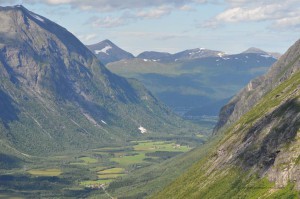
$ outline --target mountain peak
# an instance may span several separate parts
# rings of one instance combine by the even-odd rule
[[[22,5],[17,5],[13,6],[0,6],[0,11],[14,11],[18,12],[16,11],[21,11],[23,14],[28,15],[32,14],[34,12],[29,11],[27,8]]]
[[[259,54],[270,54],[260,49],[255,47],[252,47],[243,52],[241,53],[246,54],[252,53]]]
[[[135,57],[130,53],[120,48],[111,41],[107,39],[104,40],[98,43],[91,45],[87,45],[87,46],[100,60],[103,64],[106,64],[112,62],[119,61],[123,59],[130,59]]]
[[[106,45],[107,45],[115,47],[117,47],[117,45],[116,45],[111,41],[109,39],[105,39],[105,40],[99,42],[93,45],[103,45],[101,46]]]

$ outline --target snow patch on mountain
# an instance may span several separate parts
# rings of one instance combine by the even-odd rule
[[[113,48],[109,45],[100,50],[95,50],[95,54],[104,53],[108,55],[108,52],[107,51]]]
[[[269,58],[273,57],[270,55],[259,55],[262,57]]]
[[[221,52],[217,54],[219,57],[222,57],[226,54],[222,52]]]
[[[31,16],[38,20],[42,22],[45,22],[44,19],[43,19],[39,16],[35,14],[31,13],[30,14]]]
[[[147,133],[147,129],[141,126],[137,129],[139,129],[142,134],[143,134]]]

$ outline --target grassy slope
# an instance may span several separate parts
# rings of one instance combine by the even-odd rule
[[[168,63],[144,62],[141,60],[134,60],[130,61],[125,61],[108,64],[107,67],[112,71],[123,76],[136,78],[142,81],[146,86],[150,90],[157,95],[163,93],[172,92],[176,92],[182,95],[200,95],[217,99],[222,99],[230,97],[236,93],[247,81],[266,71],[267,67],[256,67],[257,71],[249,68],[242,68],[238,70],[232,67],[227,67],[209,66],[204,64],[185,62]],[[226,76],[231,76],[231,81],[227,80]],[[177,85],[179,81],[181,85]],[[239,77],[243,76],[243,78]]]
[[[234,144],[234,142],[238,142],[252,125],[264,116],[269,112],[275,110],[282,101],[291,98],[299,99],[299,92],[297,95],[297,88],[300,84],[300,73],[298,72],[265,96],[258,104],[247,113],[237,122],[228,129],[224,134],[219,136],[223,137],[220,141],[210,147],[209,152],[197,163],[190,168],[187,172],[177,179],[165,189],[152,198],[256,198],[260,197],[267,198],[297,198],[300,196],[298,192],[293,189],[294,184],[290,184],[282,189],[276,189],[275,184],[271,182],[266,178],[257,176],[254,171],[243,170],[239,167],[232,164],[222,164],[215,168],[214,161],[216,154],[216,150],[222,146],[227,142]],[[289,151],[290,147],[299,145],[299,138],[288,144],[288,147],[282,148],[282,152]],[[212,166],[213,167],[213,171],[208,172]],[[291,157],[291,153],[286,155]],[[286,107],[287,110],[292,107]]]

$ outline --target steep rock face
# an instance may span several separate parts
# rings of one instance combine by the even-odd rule
[[[0,8],[0,106],[1,110],[0,139],[4,148],[14,147],[18,153],[41,154],[50,153],[67,150],[77,150],[106,145],[121,143],[133,136],[142,135],[138,129],[141,125],[150,132],[155,133],[180,132],[178,124],[182,121],[159,102],[142,86],[135,80],[128,80],[112,73],[104,67],[96,57],[75,37],[65,29],[45,18],[29,11],[21,6]]]
[[[225,125],[230,125],[239,118],[251,108],[265,95],[271,90],[290,77],[300,68],[300,41],[297,41],[271,68],[267,74],[263,76],[253,80],[232,99],[230,101],[227,105],[223,107],[220,113],[220,118],[218,123],[215,129],[215,132]]]

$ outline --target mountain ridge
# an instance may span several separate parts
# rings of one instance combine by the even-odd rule
[[[106,61],[103,61],[105,65],[111,63],[123,60],[139,59],[147,61],[164,62],[182,61],[189,60],[205,58],[210,57],[221,57],[232,56],[242,54],[258,54],[272,57],[276,59],[280,57],[280,53],[270,53],[265,51],[258,48],[252,47],[240,53],[228,54],[222,51],[206,49],[207,48],[200,48],[188,49],[184,50],[174,53],[165,52],[151,51],[146,51],[142,52],[136,56],[135,56],[128,52],[123,50],[111,41],[107,39],[102,41],[95,44],[90,45],[86,45],[92,52],[98,56],[100,60],[103,59]],[[110,53],[105,52],[111,49],[118,49],[110,55]],[[102,52],[103,48],[106,50]],[[105,47],[109,46],[109,48]],[[118,52],[120,53],[118,56]]]

